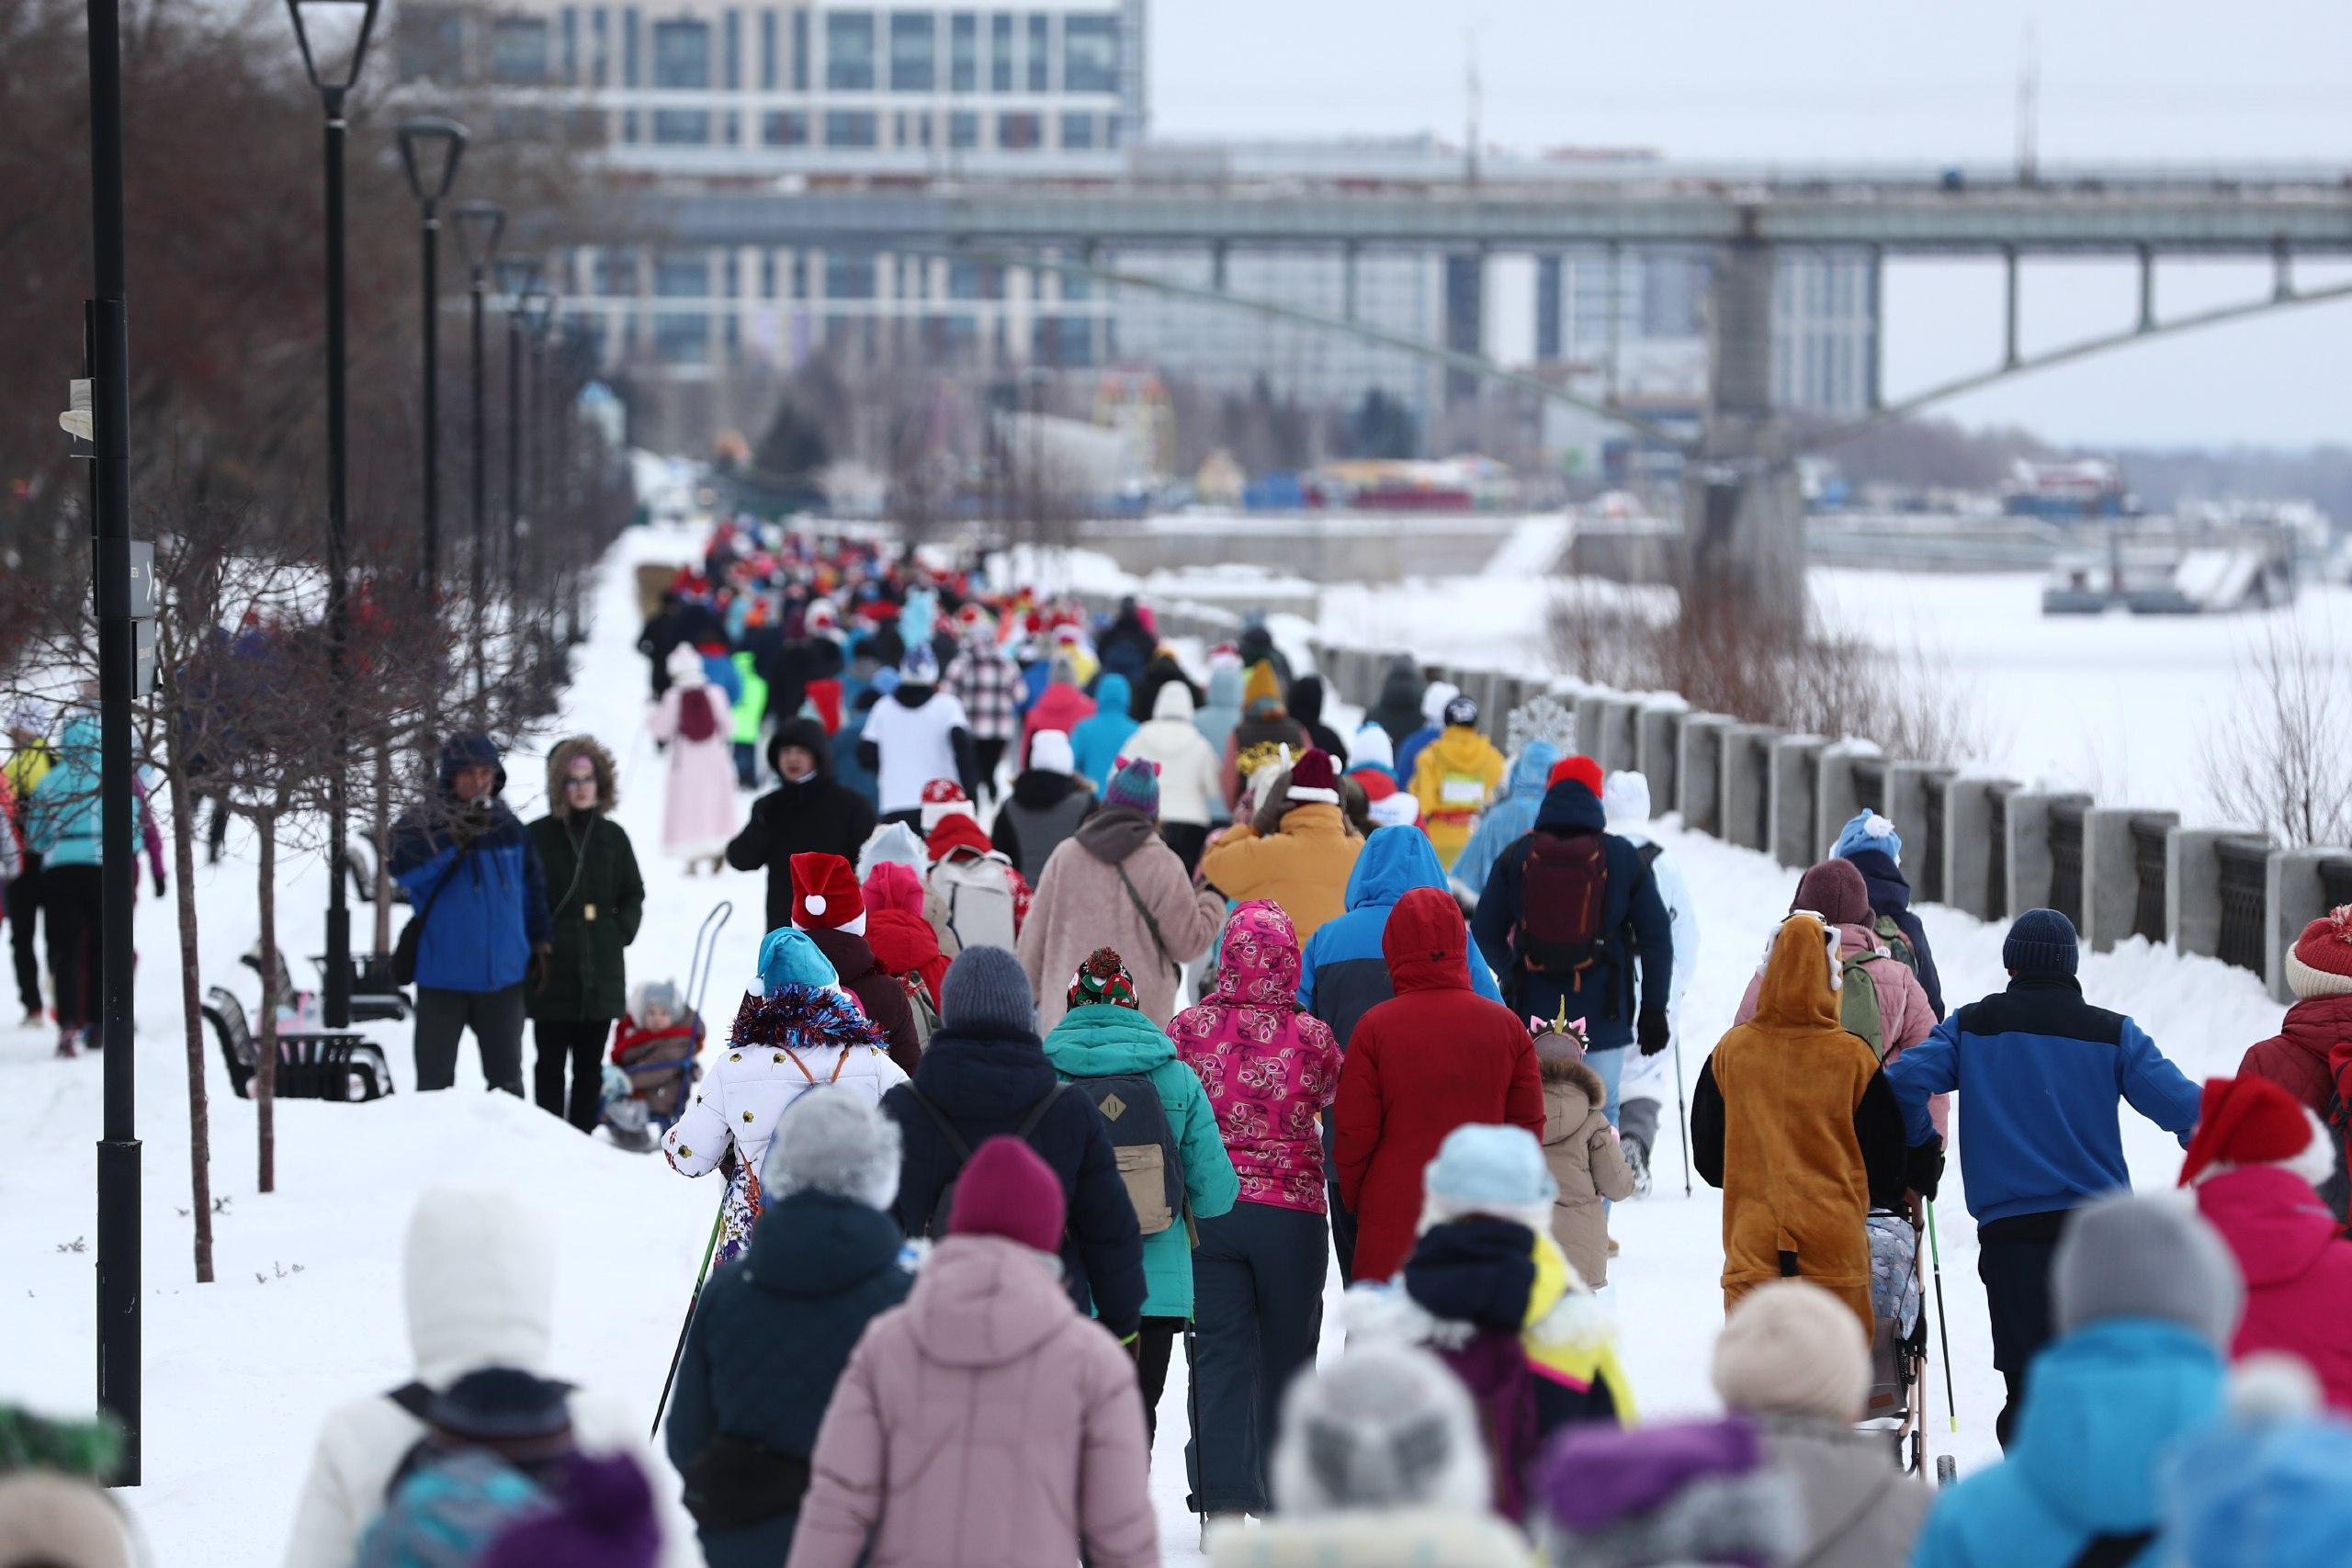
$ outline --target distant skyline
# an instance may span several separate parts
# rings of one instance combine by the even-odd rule
[[[2036,147],[2041,164],[2261,163],[2352,165],[2352,0],[2274,0],[2242,7],[2195,0],[1981,0],[1966,7],[1888,5],[1883,0],[1691,0],[1643,7],[1535,0],[1153,0],[1149,62],[1154,135],[1173,138],[1433,134],[1464,141],[1473,33],[1476,39],[1484,141],[1518,150],[1641,148],[1672,159],[2010,165],[2017,157],[2019,74],[2030,26],[2039,72]],[[2352,299],[2132,346],[1950,402],[1937,411],[1972,424],[2018,423],[2056,441],[2122,445],[2300,445],[2352,441]],[[1889,266],[1884,368],[1891,397],[1991,365],[1999,355],[2000,279],[1996,264],[1935,262]],[[2029,350],[2128,325],[2137,307],[2132,268],[2122,261],[2028,264],[2022,327]],[[2159,267],[2159,315],[2267,294],[2268,266],[2185,262]],[[2352,280],[2348,261],[2301,265],[2308,284]]]

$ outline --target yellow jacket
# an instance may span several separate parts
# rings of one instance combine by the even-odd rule
[[[1419,806],[1422,821],[1442,866],[1449,871],[1472,834],[1476,818],[1501,783],[1507,767],[1502,754],[1479,732],[1471,726],[1450,726],[1419,752],[1409,786]]]
[[[1581,1394],[1599,1385],[1606,1391],[1621,1426],[1632,1427],[1637,1419],[1630,1384],[1616,1352],[1613,1337],[1589,1290],[1570,1293],[1573,1272],[1563,1252],[1548,1234],[1538,1232],[1534,1247],[1535,1280],[1530,1292],[1525,1328],[1521,1338],[1532,1375]]]
[[[1295,806],[1282,818],[1280,832],[1261,839],[1247,824],[1231,829],[1204,855],[1200,869],[1205,880],[1231,900],[1272,899],[1290,916],[1302,945],[1322,925],[1344,913],[1346,888],[1364,840],[1350,836],[1339,807],[1318,802]]]

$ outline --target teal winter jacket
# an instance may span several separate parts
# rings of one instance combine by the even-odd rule
[[[25,846],[42,856],[45,866],[96,865],[102,862],[100,726],[97,716],[82,713],[66,720],[60,736],[55,761],[23,807]],[[135,856],[139,851],[144,803],[135,792],[130,804],[130,852]]]

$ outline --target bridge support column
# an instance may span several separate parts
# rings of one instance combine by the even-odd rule
[[[1710,603],[1741,605],[1741,614],[1803,620],[1805,613],[1803,495],[1787,428],[1774,411],[1772,394],[1772,318],[1776,267],[1772,247],[1757,241],[1741,241],[1719,250],[1713,265],[1710,337],[1711,388],[1701,455],[1687,467],[1683,486],[1687,610]]]
[[[1482,249],[1448,254],[1444,259],[1442,322],[1445,346],[1453,351],[1484,356],[1486,254]],[[1446,371],[1445,401],[1449,407],[1475,400],[1478,392],[1478,377],[1468,370],[1451,368]]]

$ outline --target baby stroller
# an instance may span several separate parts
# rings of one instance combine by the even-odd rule
[[[1871,1346],[1872,1377],[1861,1430],[1888,1436],[1895,1447],[1897,1461],[1907,1473],[1925,1477],[1925,1420],[1921,1396],[1927,1360],[1927,1331],[1919,1265],[1919,1224],[1906,1214],[1875,1209],[1866,1218],[1872,1270],[1871,1292],[1875,1324]]]
[[[731,903],[723,901],[707,915],[697,935],[685,990],[670,981],[642,983],[632,992],[628,1013],[616,1027],[610,1059],[604,1071],[601,1120],[618,1147],[650,1154],[687,1106],[689,1090],[702,1074],[697,1059],[707,1033],[699,1007],[708,982],[717,936],[731,912]]]

